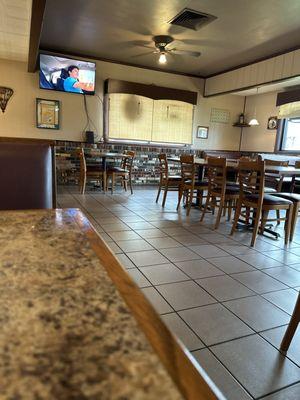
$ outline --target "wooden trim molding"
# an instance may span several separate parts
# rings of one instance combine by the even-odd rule
[[[212,74],[206,75],[202,78],[206,79],[219,75],[229,72],[251,65],[282,55],[295,51],[300,49],[300,46],[298,45],[285,50],[280,51],[275,53],[273,53],[270,55],[257,58],[252,61],[240,64],[220,71]]]
[[[46,4],[46,0],[33,0],[32,3],[31,16],[30,39],[29,47],[28,64],[28,72],[35,72],[36,70],[39,51],[39,47],[40,43],[42,28],[45,10]]]
[[[172,70],[146,66],[134,64],[135,63],[124,62],[112,59],[109,59],[92,54],[88,54],[70,51],[66,52],[62,49],[49,48],[41,47],[40,52],[45,54],[56,55],[62,57],[76,57],[87,60],[87,59],[99,61],[127,66],[131,67],[144,69],[158,72],[172,74],[201,79],[206,79],[202,75],[198,75],[181,72],[176,71]]]
[[[281,92],[277,94],[276,105],[277,106],[283,105],[289,103],[300,101],[300,89],[296,89],[298,90],[290,90],[283,92]]]
[[[141,291],[132,280],[106,245],[92,227],[86,217],[80,213],[76,213],[74,218],[87,237],[93,249],[116,287],[126,302],[143,331],[173,380],[183,395],[185,399],[192,400],[226,400],[222,394],[199,364],[195,362],[187,349],[173,335],[162,321],[157,313]]]
[[[110,79],[106,79],[104,85],[104,94],[117,93],[124,93],[144,96],[156,100],[160,100],[164,99],[171,100],[176,100],[181,101],[195,105],[197,104],[197,92],[195,92],[152,85],[118,80]]]

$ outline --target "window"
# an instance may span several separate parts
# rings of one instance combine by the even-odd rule
[[[155,100],[145,97],[136,95],[119,93],[113,93],[109,95],[108,122],[108,138],[114,140],[157,142],[182,145],[192,143],[193,105],[185,102],[174,100]]]
[[[282,129],[282,135],[281,150],[286,151],[300,151],[300,117],[296,117],[298,118],[288,118],[283,120]]]

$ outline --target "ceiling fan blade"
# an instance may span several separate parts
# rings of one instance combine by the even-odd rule
[[[184,50],[175,49],[174,47],[174,49],[170,49],[167,51],[174,53],[172,54],[181,55],[194,57],[198,57],[202,54],[200,52]]]
[[[135,55],[131,56],[131,58],[136,58],[146,56],[151,54],[155,54],[156,52],[157,51],[153,50],[149,52],[148,52]]]
[[[128,44],[132,45],[130,46],[136,46],[150,48],[154,48],[153,43],[152,41],[135,40],[135,41],[128,42]]]

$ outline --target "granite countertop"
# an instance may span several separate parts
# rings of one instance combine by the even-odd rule
[[[169,399],[176,400],[182,397],[139,327],[136,321],[92,249],[86,236],[73,217],[81,211],[72,210],[56,210],[0,212],[0,399],[19,400],[44,399],[67,400],[71,399],[114,400]]]

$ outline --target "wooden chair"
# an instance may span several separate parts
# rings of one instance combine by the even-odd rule
[[[243,216],[247,219],[252,219],[253,225],[253,231],[251,243],[251,246],[254,246],[259,227],[260,226],[261,233],[263,233],[265,228],[266,222],[278,221],[278,218],[272,219],[268,219],[269,210],[285,210],[286,214],[285,217],[279,219],[285,221],[285,244],[287,244],[290,236],[291,219],[293,208],[293,204],[291,201],[264,193],[264,187],[265,165],[264,161],[260,158],[256,161],[241,161],[238,166],[239,174],[240,191],[235,214],[234,221],[231,232],[231,236],[235,232],[239,218]],[[248,210],[252,210],[252,216],[242,213],[242,209],[244,206]]]
[[[107,172],[107,177],[111,179],[111,193],[113,193],[116,181],[119,177],[121,179],[123,187],[124,187],[125,191],[127,191],[127,184],[129,184],[131,194],[133,194],[132,179],[132,169],[135,153],[134,151],[130,151],[126,150],[124,154],[120,167],[113,167],[108,169]],[[108,184],[108,178],[107,180],[107,186]]]
[[[265,187],[264,192],[266,193],[270,193],[279,192],[282,190],[283,178],[283,177],[275,173],[270,173],[266,172],[265,175]],[[279,160],[265,159],[265,165],[268,166],[288,166],[289,164],[289,160]]]
[[[291,178],[287,178],[289,177],[284,178],[284,181],[286,181],[286,180],[291,182],[290,191],[291,192],[295,192],[299,193],[300,191],[300,180],[299,176],[295,176],[295,175]],[[295,168],[300,168],[300,161],[295,161]]]
[[[187,215],[189,215],[193,199],[194,198],[198,198],[199,202],[201,206],[204,195],[204,191],[208,189],[208,181],[199,181],[197,175],[196,166],[194,162],[194,155],[180,155],[181,173],[181,182],[179,186],[179,194],[177,207],[177,211],[178,211],[183,195],[185,195],[187,212]]]
[[[292,241],[294,236],[295,229],[297,222],[298,214],[300,207],[300,194],[296,193],[291,193],[281,192],[279,193],[272,193],[272,195],[281,198],[291,201],[293,204],[293,209],[291,217],[291,218],[290,239],[288,240]]]
[[[222,214],[222,211],[228,209],[228,221],[231,217],[231,212],[239,196],[239,188],[232,186],[227,185],[226,182],[227,173],[226,166],[226,158],[208,158],[207,168],[208,184],[208,193],[206,199],[206,203],[200,221],[203,221],[205,214],[207,211],[209,206],[214,209],[216,207],[218,208],[218,212],[215,224],[214,229],[218,228]]]
[[[166,154],[163,153],[158,155],[159,165],[159,170],[160,178],[158,191],[156,199],[156,203],[158,202],[160,195],[162,189],[164,192],[162,207],[164,207],[166,202],[167,194],[169,190],[174,191],[174,190],[179,191],[179,186],[181,182],[181,176],[179,175],[169,175],[169,171],[167,158]]]
[[[299,292],[298,297],[290,321],[282,341],[281,343],[280,350],[286,353],[288,349],[298,326],[300,321],[300,294]]]
[[[85,193],[86,184],[87,180],[91,180],[98,181],[100,184],[101,180],[103,183],[104,176],[102,167],[99,163],[99,165],[87,166],[85,157],[84,150],[83,148],[80,148],[78,152],[80,163],[79,184],[80,189],[80,193],[83,194]]]

